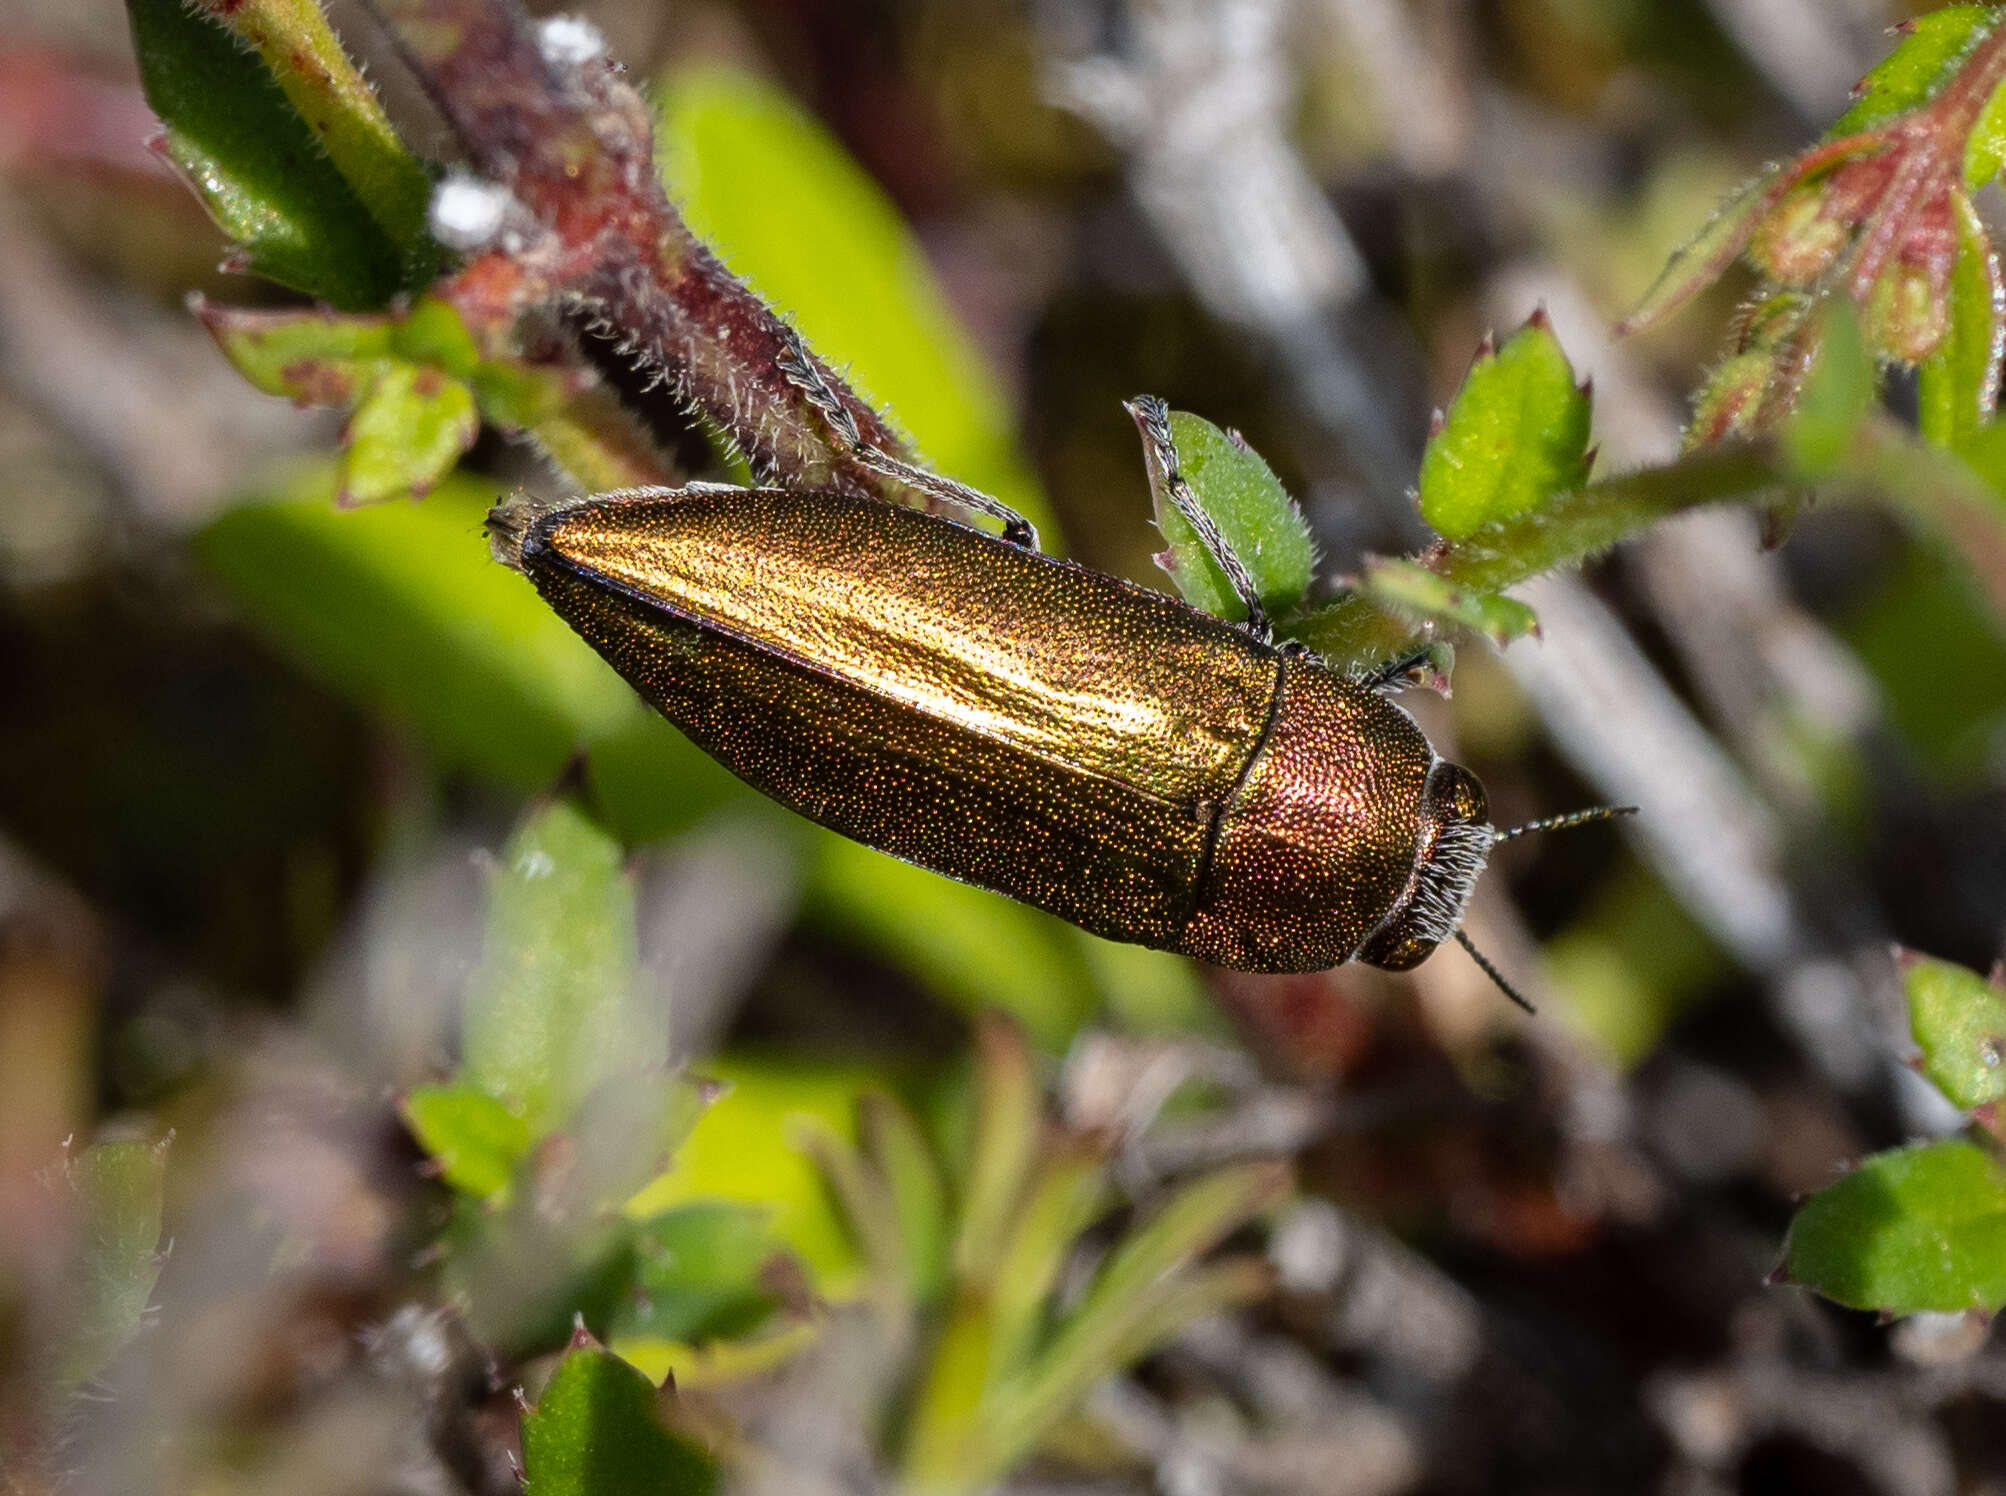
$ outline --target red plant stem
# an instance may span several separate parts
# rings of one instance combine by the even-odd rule
[[[658,373],[690,408],[737,446],[761,481],[883,495],[904,491],[831,441],[828,424],[780,368],[792,340],[778,317],[689,230],[660,186],[654,162],[652,118],[646,104],[603,58],[578,65],[552,63],[538,49],[531,22],[511,0],[370,0],[398,42],[401,52],[465,145],[480,174],[507,187],[550,236],[521,250],[526,285],[568,300],[603,322],[637,364]],[[896,455],[910,455],[884,417],[817,361],[823,376],[868,442]]]

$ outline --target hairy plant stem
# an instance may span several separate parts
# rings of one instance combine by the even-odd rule
[[[511,0],[369,0],[395,37],[401,52],[467,148],[476,171],[508,191],[540,231],[501,241],[489,254],[513,261],[519,311],[554,302],[574,305],[616,337],[623,354],[655,377],[745,459],[760,482],[891,497],[907,495],[906,486],[865,464],[782,367],[799,345],[777,315],[690,231],[660,185],[653,155],[653,120],[647,104],[604,57],[576,61],[540,50],[534,24]],[[896,457],[912,455],[886,419],[817,359],[814,366],[865,444]]]

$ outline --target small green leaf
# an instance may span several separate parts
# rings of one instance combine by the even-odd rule
[[[425,228],[432,181],[421,163],[403,146],[365,78],[343,49],[317,0],[198,0],[204,10],[254,48],[295,109],[372,218],[407,258],[406,286],[420,285],[435,271],[439,255]]]
[[[2006,162],[2006,89],[1996,89],[1987,100],[1966,142],[1963,176],[1965,186],[1972,192],[1982,188],[1998,177]]]
[[[1488,594],[1460,587],[1418,563],[1398,559],[1368,558],[1359,590],[1376,605],[1417,621],[1471,628],[1485,635],[1500,647],[1521,636],[1538,632],[1537,618],[1531,607],[1501,594]]]
[[[1841,297],[1828,302],[1815,361],[1792,413],[1782,429],[1782,447],[1797,477],[1808,480],[1826,477],[1839,470],[1853,450],[1856,435],[1876,399],[1877,377],[1853,305]]]
[[[240,372],[258,388],[302,405],[352,408],[392,372],[402,382],[446,380],[470,386],[481,417],[501,429],[530,433],[580,485],[592,490],[628,487],[659,481],[662,469],[648,439],[619,407],[613,394],[590,375],[562,362],[533,363],[505,348],[485,353],[453,304],[427,295],[401,315],[340,315],[321,309],[257,310],[214,306],[195,298],[193,309]],[[396,468],[419,472],[435,466],[466,431],[451,420],[431,436],[401,432],[391,409],[379,419]],[[418,462],[395,454],[422,448],[428,440],[441,442],[440,451]],[[441,406],[434,416],[455,417],[451,406]]]
[[[705,1496],[717,1487],[717,1473],[710,1455],[665,1426],[657,1412],[658,1393],[642,1374],[620,1358],[596,1347],[580,1347],[567,1354],[522,1425],[525,1496]]]
[[[393,360],[379,365],[365,385],[344,433],[346,448],[341,460],[337,499],[344,504],[366,504],[404,496],[423,496],[448,474],[479,434],[479,420],[472,391],[464,384],[435,370]]]
[[[70,1303],[74,1316],[55,1364],[57,1391],[69,1394],[99,1373],[138,1331],[161,1267],[159,1252],[167,1144],[132,1141],[99,1143],[66,1161],[62,1176],[72,1196],[78,1227],[78,1249],[70,1264]]]
[[[838,1298],[857,1284],[859,1259],[811,1155],[801,1146],[804,1133],[824,1131],[853,1145],[858,1095],[886,1085],[883,1076],[859,1066],[723,1055],[706,1061],[706,1069],[728,1087],[679,1146],[671,1168],[636,1195],[625,1207],[628,1217],[642,1221],[684,1205],[729,1201],[756,1209],[764,1219],[771,1242],[790,1251],[810,1273],[816,1292]]]
[[[405,1099],[401,1111],[415,1138],[436,1163],[443,1178],[455,1189],[478,1198],[499,1200],[506,1196],[514,1171],[532,1142],[526,1120],[486,1092],[466,1083],[417,1086]]]
[[[1826,132],[1833,139],[1872,129],[1929,101],[1960,67],[1968,55],[1999,23],[1997,7],[1981,4],[1955,4],[1912,19],[1901,42],[1860,81],[1855,101]]]
[[[1299,604],[1313,578],[1316,554],[1307,521],[1263,459],[1237,435],[1187,412],[1172,411],[1168,421],[1179,469],[1199,503],[1246,569],[1269,615],[1282,616]],[[1166,495],[1163,470],[1146,438],[1145,453],[1157,524],[1169,547],[1159,561],[1186,602],[1215,616],[1237,621],[1246,618],[1246,609],[1194,529]]]
[[[147,101],[166,126],[164,147],[225,233],[243,246],[248,269],[351,311],[380,307],[403,285],[403,254],[368,213],[262,63],[213,20],[176,0],[128,0],[128,11]]]
[[[613,1311],[610,1338],[616,1350],[628,1339],[695,1345],[714,1338],[740,1338],[759,1328],[773,1310],[776,1298],[761,1280],[776,1251],[761,1211],[728,1202],[685,1205],[638,1224],[635,1234],[636,1268],[630,1292]]]
[[[1465,538],[1486,526],[1537,511],[1554,495],[1580,488],[1587,480],[1591,406],[1544,314],[1538,313],[1493,352],[1487,346],[1478,357],[1423,455],[1419,479],[1420,512],[1431,526],[1452,540]]]
[[[215,306],[198,296],[191,299],[191,309],[240,373],[257,389],[304,406],[349,407],[357,399],[359,383],[379,360],[387,358],[393,349],[394,325],[389,316],[339,313],[323,308],[274,311]]]
[[[1899,1314],[1979,1309],[1992,1313],[2006,1303],[2006,1164],[1979,1144],[1957,1139],[1873,1154],[1852,1173],[1810,1198],[1792,1222],[1783,1265],[1790,1279],[1848,1306]]]
[[[465,1021],[463,1078],[521,1113],[533,1139],[563,1125],[589,1093],[615,1073],[637,1071],[662,1058],[664,1038],[642,1032],[636,996],[638,970],[633,893],[620,846],[569,802],[559,802],[531,813],[505,846],[494,874],[482,962],[470,985]]]
[[[1911,1029],[1921,1053],[1921,1070],[1956,1106],[1969,1111],[2006,1099],[2006,989],[1965,968],[1908,951],[1897,950]]]
[[[2002,341],[2006,334],[2006,301],[1997,254],[1968,194],[1954,189],[1950,197],[1956,220],[1957,256],[1950,280],[1947,327],[1935,352],[1920,365],[1918,379],[1918,420],[1924,437],[1946,447],[1967,439],[1992,417],[1998,397]]]

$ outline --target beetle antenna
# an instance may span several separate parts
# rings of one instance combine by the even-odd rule
[[[1462,929],[1454,931],[1454,937],[1476,964],[1492,981],[1506,997],[1529,1014],[1536,1014],[1537,1010],[1532,1003],[1514,988],[1499,971],[1494,964],[1477,949]]]
[[[1638,806],[1605,806],[1589,808],[1547,817],[1495,832],[1492,838],[1493,846],[1527,834],[1570,828],[1639,813]]]

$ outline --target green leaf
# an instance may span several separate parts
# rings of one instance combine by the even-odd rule
[[[1579,488],[1587,480],[1591,406],[1543,312],[1537,312],[1499,348],[1482,350],[1424,452],[1418,481],[1422,518],[1450,540],[1465,538],[1486,526],[1534,512],[1555,495]]]
[[[1850,301],[1834,297],[1827,305],[1816,357],[1794,410],[1781,431],[1782,448],[1797,476],[1805,480],[1827,477],[1839,470],[1853,450],[1857,433],[1874,403],[1878,381],[1872,357],[1868,352],[1859,319]]]
[[[2006,1165],[1984,1147],[1958,1139],[1873,1154],[1848,1176],[1809,1199],[1792,1222],[1783,1265],[1790,1279],[1848,1306],[1897,1314],[1978,1309],[1993,1313],[2006,1303]]]
[[[455,1189],[481,1199],[505,1199],[515,1170],[533,1142],[525,1119],[483,1090],[465,1083],[416,1086],[403,1102],[401,1112],[414,1137],[437,1164],[442,1177]]]
[[[404,283],[403,255],[363,206],[261,62],[215,22],[175,0],[128,0],[128,12],[147,101],[166,126],[164,152],[180,168],[223,231],[244,247],[247,269],[346,309],[381,307]]]
[[[404,147],[361,72],[345,53],[317,0],[199,0],[204,10],[252,46],[368,213],[406,258],[405,285],[421,285],[437,268],[439,253],[425,227],[432,182],[423,165]]]
[[[598,1347],[578,1347],[565,1357],[522,1426],[525,1496],[705,1496],[717,1487],[717,1471],[708,1454],[664,1425],[657,1411],[657,1392],[644,1376],[626,1362]]]
[[[1867,131],[1926,103],[1953,76],[1972,50],[1999,24],[1997,8],[1982,4],[1959,4],[1944,7],[1913,19],[1900,43],[1860,81],[1855,102],[1827,131],[1828,138]]]
[[[962,1189],[962,1210],[954,1251],[955,1272],[961,1281],[986,1282],[1005,1246],[1012,1212],[1035,1162],[1041,1136],[1042,1094],[1022,1034],[1008,1022],[993,1018],[983,1021],[977,1032],[978,1090],[974,1147]]]
[[[346,429],[338,483],[338,503],[365,504],[403,496],[420,496],[430,491],[453,467],[479,434],[479,421],[472,392],[466,385],[433,369],[400,362],[385,362],[366,383]]]
[[[1172,411],[1168,419],[1178,467],[1198,501],[1247,570],[1269,615],[1282,616],[1299,604],[1313,578],[1316,552],[1307,521],[1263,459],[1238,436],[1188,412]],[[1154,498],[1155,518],[1169,550],[1158,559],[1186,602],[1217,617],[1238,620],[1246,618],[1245,607],[1196,532],[1164,492],[1164,474],[1147,439],[1145,457]]]
[[[1771,493],[1787,476],[1768,452],[1758,447],[1730,447],[1690,454],[1671,464],[1609,478],[1552,499],[1540,509],[1488,527],[1464,539],[1433,550],[1425,567],[1467,605],[1546,571],[1577,564],[1665,518],[1702,505],[1747,500]],[[1326,659],[1344,666],[1375,664],[1402,655],[1418,637],[1411,615],[1376,606],[1370,597],[1356,593],[1289,622],[1289,632]],[[1391,583],[1423,611],[1443,601],[1437,583],[1413,577],[1414,563],[1397,561]],[[1507,629],[1525,620],[1509,614],[1490,620]]]
[[[1897,958],[1901,971],[1911,1030],[1920,1049],[1922,1072],[1957,1106],[1969,1112],[2006,1099],[2006,989],[1961,966],[1898,949]]]
[[[664,723],[649,719],[620,678],[544,604],[527,581],[492,563],[480,536],[495,490],[491,481],[450,477],[422,503],[334,509],[332,473],[320,468],[285,485],[279,502],[245,504],[225,514],[194,539],[195,553],[259,630],[283,652],[386,719],[417,730],[450,765],[469,767],[522,792],[547,787],[580,749],[639,725],[650,745],[654,794],[672,798],[687,774],[703,774],[705,761]]]
[[[617,1351],[630,1341],[672,1342],[691,1346],[715,1338],[738,1338],[755,1331],[770,1314],[776,1301],[762,1278],[776,1251],[762,1213],[738,1204],[708,1203],[683,1206],[638,1224],[635,1234],[637,1261],[631,1290],[613,1312],[610,1338]]]
[[[134,1141],[98,1143],[66,1161],[62,1176],[72,1197],[79,1245],[69,1265],[69,1301],[74,1316],[53,1368],[57,1391],[67,1395],[98,1374],[137,1333],[161,1267],[159,1252],[167,1144]]]
[[[1537,617],[1528,606],[1501,594],[1490,594],[1464,589],[1418,563],[1397,559],[1367,558],[1359,592],[1376,605],[1417,622],[1475,629],[1501,647],[1523,634],[1537,634]]]
[[[770,1241],[789,1250],[812,1275],[817,1292],[837,1298],[856,1285],[858,1258],[812,1158],[801,1146],[803,1133],[820,1128],[854,1146],[858,1096],[884,1087],[884,1077],[865,1067],[727,1054],[706,1061],[706,1069],[728,1088],[693,1127],[668,1171],[637,1194],[625,1207],[628,1217],[641,1221],[689,1204],[729,1202],[758,1209],[764,1217]]]
[[[240,372],[261,390],[304,404],[350,409],[390,378],[408,385],[438,387],[442,403],[425,416],[439,427],[429,435],[404,428],[394,404],[351,422],[350,440],[372,437],[389,460],[390,474],[372,485],[386,496],[440,471],[478,434],[456,407],[463,397],[448,385],[469,386],[481,417],[501,429],[531,433],[582,486],[599,490],[657,482],[661,470],[647,438],[618,407],[615,397],[588,374],[566,364],[532,362],[504,349],[484,353],[453,304],[429,295],[398,316],[340,315],[317,309],[256,310],[212,306],[196,298],[193,309]],[[349,469],[364,461],[351,450]]]
[[[864,1154],[884,1182],[904,1264],[904,1295],[915,1305],[927,1305],[940,1298],[946,1276],[951,1234],[947,1190],[930,1147],[910,1111],[891,1096],[871,1093],[860,1100],[860,1130]]]
[[[1956,219],[1957,256],[1950,280],[1947,327],[1937,350],[1920,365],[1918,379],[1918,420],[1924,437],[1947,447],[1968,438],[1991,419],[1997,402],[2002,342],[2006,334],[2006,297],[2001,290],[2000,261],[1968,195],[1957,189],[1950,196]]]
[[[567,801],[531,813],[505,846],[493,877],[482,961],[471,983],[464,1022],[462,1078],[520,1112],[533,1139],[565,1124],[589,1093],[616,1073],[638,1071],[663,1058],[664,1036],[644,1033],[637,999],[638,967],[633,893],[619,844]]]
[[[921,247],[883,192],[813,117],[774,87],[748,74],[703,66],[667,76],[660,91],[660,152],[665,179],[690,225],[862,393],[894,416],[936,468],[995,496],[1033,520],[1050,546],[1059,536],[1049,505],[1016,449],[1014,415],[983,358],[949,306]]]
[[[1155,1346],[1197,1315],[1266,1285],[1265,1271],[1220,1278],[1203,1276],[1196,1260],[1238,1227],[1287,1196],[1291,1175],[1284,1164],[1257,1163],[1219,1169],[1188,1184],[1114,1248],[1080,1306],[1069,1316],[1029,1367],[998,1392],[982,1426],[988,1455],[1000,1470],[1018,1459],[1097,1382]]]
[[[322,308],[274,311],[215,306],[197,295],[190,307],[238,371],[257,389],[304,406],[350,407],[358,397],[359,382],[394,350],[395,324],[389,316],[341,313]]]

